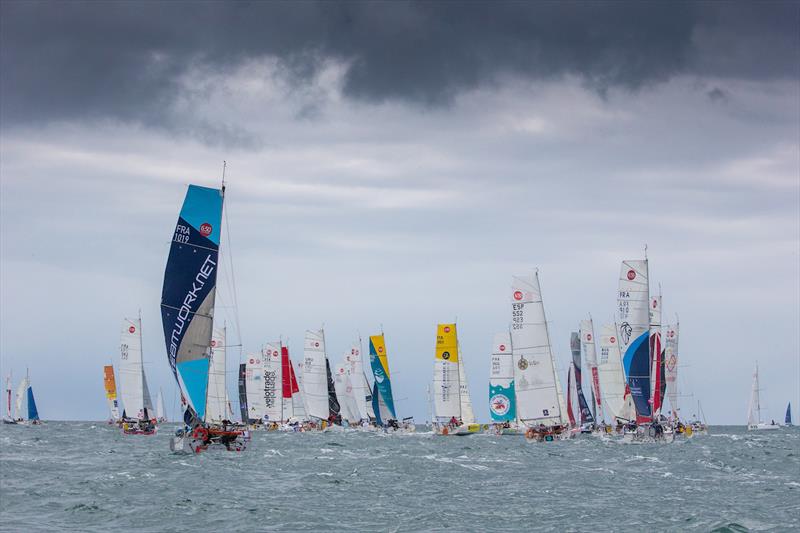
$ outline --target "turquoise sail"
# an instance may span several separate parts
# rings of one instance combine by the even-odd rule
[[[505,387],[501,385],[489,385],[489,403],[491,418],[492,422],[501,422],[514,421],[516,418],[516,399],[514,387],[514,381],[512,380],[509,386]]]
[[[193,414],[200,420],[204,420],[210,360],[209,355],[212,331],[224,190],[191,185],[188,189],[175,229],[165,271],[161,302],[162,320],[168,361],[179,386],[187,401],[189,414]]]

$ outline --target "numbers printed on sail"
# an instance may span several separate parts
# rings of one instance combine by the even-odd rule
[[[123,360],[127,360],[128,358],[128,345],[123,343],[120,348],[121,355],[121,359]]]
[[[190,234],[190,229],[186,226],[179,224],[176,227],[175,235],[173,240],[178,243],[188,243]]]

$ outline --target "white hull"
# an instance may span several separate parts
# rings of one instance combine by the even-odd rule
[[[772,424],[761,423],[757,424],[752,424],[747,427],[748,431],[778,430],[781,426],[777,424]]]

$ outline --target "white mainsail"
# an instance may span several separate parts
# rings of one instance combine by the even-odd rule
[[[342,418],[352,425],[358,424],[361,418],[356,405],[353,393],[353,389],[350,377],[349,362],[347,359],[350,354],[344,354],[344,362],[336,366],[333,378],[336,395],[340,405],[340,414]]]
[[[677,322],[673,325],[667,326],[665,333],[665,374],[664,378],[666,382],[666,395],[669,400],[673,418],[679,419],[680,415],[678,404],[678,384],[677,380],[678,366],[678,353],[679,323]]]
[[[265,409],[265,413],[269,421],[276,422],[283,420],[282,391],[282,372],[281,349],[281,341],[276,342],[268,343],[262,351],[263,367],[263,390]]]
[[[368,382],[364,369],[360,343],[353,343],[349,357],[350,367],[350,379],[353,386],[353,394],[360,418],[366,420],[375,418],[371,403],[367,401],[368,397],[371,401],[371,388]]]
[[[513,276],[511,288],[512,320],[511,338],[515,363],[515,385],[518,417],[523,422],[531,424],[562,424],[565,414],[562,407],[563,401],[550,342],[538,276],[538,272],[531,276]]]
[[[209,371],[206,407],[206,420],[217,424],[226,419],[230,420],[228,409],[228,397],[226,383],[226,327],[213,329],[211,344],[211,359]]]
[[[582,320],[580,324],[580,334],[583,352],[590,374],[590,380],[595,402],[594,408],[596,409],[596,423],[604,420],[603,401],[601,390],[593,327],[593,323],[591,319],[586,320]]]
[[[758,426],[761,422],[761,412],[759,392],[759,383],[758,366],[756,365],[753,377],[748,413],[748,420],[747,418],[748,427],[753,427]]]
[[[603,403],[612,421],[619,420],[635,420],[635,412],[630,395],[626,393],[626,385],[616,325],[612,324],[602,325],[600,339],[600,359],[598,363],[598,375],[603,397]]]
[[[435,420],[446,424],[454,416],[457,420],[463,416],[462,409],[460,379],[460,369],[457,336],[455,324],[438,324],[433,376],[433,394],[434,398],[433,407]]]
[[[123,402],[125,415],[130,419],[136,418],[141,420],[153,418],[155,414],[153,408],[145,376],[142,355],[141,324],[141,318],[134,320],[124,318],[122,326],[120,348],[120,367],[119,371],[120,383],[120,395]]]
[[[475,424],[475,417],[472,405],[465,368],[463,356],[459,346],[458,370],[459,372],[459,385],[461,414],[462,422],[465,424]]]
[[[248,413],[248,420],[262,420],[267,411],[263,384],[264,366],[261,353],[247,355],[245,370],[246,393]]]
[[[30,386],[30,381],[28,376],[26,375],[20,382],[17,389],[16,400],[16,415],[18,419],[26,420],[28,417],[28,398],[27,391]]]
[[[323,330],[313,331],[308,330],[305,335],[303,370],[303,387],[308,415],[323,420],[327,420],[330,413],[327,375],[326,356]]]

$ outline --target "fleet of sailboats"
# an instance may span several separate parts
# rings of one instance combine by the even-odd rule
[[[662,326],[662,295],[650,292],[649,265],[646,258],[621,261],[615,322],[601,325],[596,338],[592,318],[583,319],[570,336],[570,355],[563,392],[538,272],[511,277],[509,329],[494,334],[490,359],[488,401],[491,426],[476,423],[456,322],[437,325],[432,385],[429,389],[432,431],[439,435],[472,435],[486,431],[496,435],[525,435],[529,440],[546,441],[574,438],[579,432],[604,436],[619,434],[632,440],[672,440],[678,434],[688,436],[705,430],[704,421],[684,421],[679,405],[679,321]],[[164,274],[161,307],[167,358],[180,394],[184,426],[169,443],[172,450],[197,453],[210,449],[245,450],[253,429],[303,431],[345,428],[391,431],[414,431],[409,419],[399,424],[384,332],[368,337],[369,379],[359,338],[335,365],[328,358],[324,328],[306,331],[302,361],[296,367],[282,339],[266,343],[260,351],[241,355],[237,367],[239,414],[236,422],[228,391],[228,337],[226,324],[215,324],[214,316],[225,185],[220,189],[189,185],[174,232]],[[103,381],[110,422],[120,424],[125,434],[155,434],[159,423],[168,420],[161,388],[153,407],[142,354],[142,316],[122,320],[118,380],[112,364],[103,367]],[[39,417],[28,374],[18,385],[13,415],[11,376],[6,378],[6,423],[38,424]],[[747,419],[749,430],[776,430],[779,424],[763,422],[758,369],[756,365]],[[784,424],[791,425],[791,405],[787,405]]]

